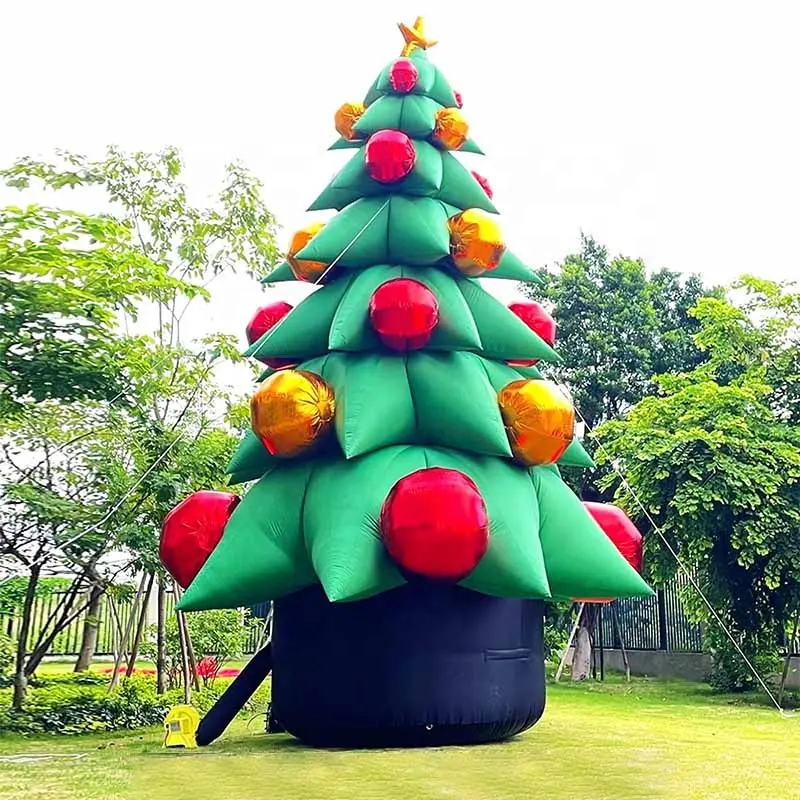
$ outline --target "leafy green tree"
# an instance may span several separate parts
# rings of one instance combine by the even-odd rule
[[[37,206],[23,208],[9,207],[0,209],[0,418],[22,412],[27,405],[48,399],[70,401],[79,399],[110,400],[123,394],[125,375],[118,369],[120,346],[117,328],[119,313],[134,313],[139,303],[183,290],[181,283],[170,278],[164,265],[143,257],[134,244],[131,228],[112,217],[99,214],[92,215]]]
[[[129,459],[126,483],[107,495],[104,508],[114,510],[108,521],[115,533],[113,540],[99,540],[129,553],[128,568],[161,572],[156,552],[160,525],[167,510],[191,490],[222,483],[222,471],[244,422],[245,410],[236,394],[218,382],[219,365],[241,361],[237,337],[215,334],[189,340],[183,333],[197,300],[207,300],[209,283],[220,274],[241,269],[260,276],[276,263],[275,220],[259,198],[260,183],[241,165],[228,165],[221,191],[210,205],[193,205],[181,180],[182,164],[177,150],[170,148],[158,153],[126,153],[111,147],[102,160],[60,151],[51,162],[22,158],[0,174],[7,184],[23,191],[34,185],[57,191],[66,188],[104,193],[108,213],[93,217],[62,211],[25,217],[7,238],[19,273],[35,260],[27,255],[28,241],[49,241],[48,249],[33,249],[50,288],[37,302],[42,306],[40,327],[59,326],[50,349],[22,359],[53,366],[45,376],[8,379],[10,400],[104,398],[107,413],[120,415],[110,428],[120,453]],[[66,274],[73,276],[76,296],[88,297],[119,287],[102,308],[101,327],[86,326],[86,337],[75,345],[76,376],[81,368],[88,390],[61,389],[66,378],[59,362],[59,342],[73,307],[61,302],[56,290]],[[64,221],[77,220],[91,235],[76,261],[74,237]],[[91,515],[84,514],[87,541],[94,537]],[[142,283],[132,286],[121,267],[125,266]],[[159,579],[159,601],[163,603],[164,581]],[[50,550],[63,556],[56,538]],[[95,319],[93,306],[83,316]],[[137,336],[123,333],[135,325]],[[12,318],[16,307],[12,302],[7,311]]]
[[[642,398],[657,391],[653,375],[690,370],[707,357],[692,339],[700,325],[689,312],[701,297],[719,295],[719,290],[707,290],[697,276],[682,278],[679,273],[663,269],[648,275],[643,261],[620,256],[610,260],[607,250],[590,237],[582,236],[580,253],[567,255],[559,271],[539,270],[544,284],[526,287],[527,293],[550,310],[557,322],[557,346],[563,357],[562,363],[547,365],[545,372],[568,387],[590,431],[607,420],[618,418]],[[605,471],[601,468],[594,471],[567,471],[564,476],[586,500],[604,499],[598,484]],[[594,452],[595,442],[589,435],[584,441],[588,451]]]
[[[642,260],[621,257],[609,259],[607,250],[591,238],[583,236],[581,252],[566,257],[559,271],[540,270],[545,282],[525,287],[529,294],[549,307],[558,324],[557,341],[564,363],[547,366],[547,371],[565,383],[573,393],[576,405],[589,426],[593,428],[606,420],[618,417],[644,396],[656,390],[653,375],[690,370],[705,357],[692,338],[700,326],[689,313],[700,297],[713,293],[705,289],[697,275],[682,279],[678,273],[663,269],[649,276]]]
[[[8,417],[0,423],[0,547],[0,556],[5,567],[28,573],[21,605],[17,655],[14,706],[20,708],[24,700],[27,679],[33,674],[58,633],[75,620],[85,607],[80,600],[83,592],[101,581],[102,561],[108,550],[124,542],[131,521],[108,515],[109,504],[124,496],[131,483],[134,457],[127,442],[125,416],[112,414],[102,404],[66,404],[51,399],[29,407],[24,415]],[[74,576],[53,613],[35,633],[32,649],[28,650],[33,605],[44,570],[64,572]]]
[[[769,675],[775,667],[778,642],[800,605],[800,430],[796,423],[797,364],[800,345],[800,295],[787,286],[747,277],[734,287],[733,296],[743,295],[738,303],[714,297],[701,298],[691,313],[700,326],[694,340],[707,359],[688,372],[658,377],[659,395],[644,398],[621,420],[608,421],[599,431],[604,447],[597,455],[602,464],[614,460],[683,563],[694,573],[714,608],[728,621],[743,650],[761,671]],[[715,660],[715,683],[727,689],[744,689],[753,686],[753,676],[713,624],[708,630]],[[654,581],[665,581],[675,573],[677,563],[658,537],[650,534],[646,541],[647,563]],[[613,473],[604,477],[604,487],[615,490],[616,499],[638,518],[642,513]],[[685,600],[695,619],[709,620],[707,610],[695,593],[687,592]]]

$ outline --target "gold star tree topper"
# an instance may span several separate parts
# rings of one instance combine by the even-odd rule
[[[412,28],[402,23],[397,23],[405,41],[405,45],[400,56],[408,57],[415,48],[427,49],[437,44],[436,40],[428,39],[425,37],[424,26],[424,19],[418,16]]]

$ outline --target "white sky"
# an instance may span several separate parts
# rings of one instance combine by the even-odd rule
[[[487,156],[462,157],[491,181],[509,247],[533,265],[552,264],[577,248],[581,229],[606,245],[611,253],[642,257],[649,266],[700,272],[710,282],[729,282],[746,270],[777,279],[800,276],[797,246],[800,125],[798,107],[800,3],[775,1],[559,2],[520,4],[506,0],[491,2],[252,2],[192,3],[173,0],[122,2],[0,1],[0,75],[4,76],[0,112],[0,164],[23,154],[44,155],[58,146],[97,156],[109,142],[131,150],[179,146],[187,163],[186,183],[202,196],[218,189],[224,163],[239,158],[263,180],[265,201],[284,226],[284,246],[292,230],[318,217],[303,212],[348,156],[325,150],[336,139],[332,114],[343,101],[360,100],[383,65],[399,54],[403,42],[395,23],[425,14],[428,35],[441,41],[429,54],[464,98],[464,113]],[[198,317],[198,328],[242,334],[249,314],[265,299],[245,278],[219,282],[212,306]],[[283,285],[268,296],[293,302],[309,290]],[[510,301],[515,285],[487,280],[486,286]],[[0,202],[21,199],[0,191]]]

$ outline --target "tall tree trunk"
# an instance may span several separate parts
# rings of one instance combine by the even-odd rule
[[[166,593],[164,577],[160,575],[158,580],[157,603],[157,656],[156,661],[157,683],[157,691],[159,695],[165,694],[167,689],[166,672]]]
[[[183,633],[185,637],[188,660],[193,685],[196,691],[200,692],[200,683],[196,657],[187,621],[184,614],[178,616],[183,619]],[[182,592],[177,583],[173,583],[176,600],[180,600],[182,596]]]
[[[37,563],[31,567],[29,579],[24,598],[22,610],[20,627],[18,633],[12,706],[15,711],[20,711],[24,704],[27,688],[27,676],[25,671],[28,637],[29,639],[36,589],[38,584],[41,568]]]
[[[187,653],[192,681],[194,687],[196,691],[200,692],[200,681],[196,657],[188,625],[184,614],[184,629],[187,646]]]
[[[141,608],[127,666],[126,676],[128,677],[135,671],[135,663],[137,659],[147,617],[147,611],[150,600],[154,579],[154,573],[150,573],[144,595],[142,601]]]
[[[120,672],[123,659],[128,650],[131,634],[133,630],[134,620],[138,618],[139,610],[139,604],[143,596],[144,591],[148,581],[148,575],[143,575],[138,588],[129,613],[128,619],[122,632],[120,646],[116,656],[111,678],[107,691],[110,692],[118,685]]]
[[[99,616],[101,603],[104,591],[100,583],[94,583],[91,587],[88,606],[83,628],[80,650],[74,668],[74,673],[85,672],[89,670],[96,647],[100,620]]]
[[[594,603],[586,603],[575,638],[574,650],[571,671],[572,681],[586,680],[591,674],[591,663],[594,640],[594,634],[598,612],[598,606]]]
[[[188,705],[191,701],[190,669],[188,656],[186,620],[182,611],[176,611],[180,642],[181,658],[183,682],[184,698],[184,703]]]

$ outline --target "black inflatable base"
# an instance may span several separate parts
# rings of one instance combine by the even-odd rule
[[[489,597],[455,586],[413,582],[369,600],[332,605],[318,586],[275,601],[272,646],[272,713],[277,724],[307,745],[333,748],[373,748],[463,745],[505,740],[533,726],[543,713],[545,704],[543,637],[543,602]]]

